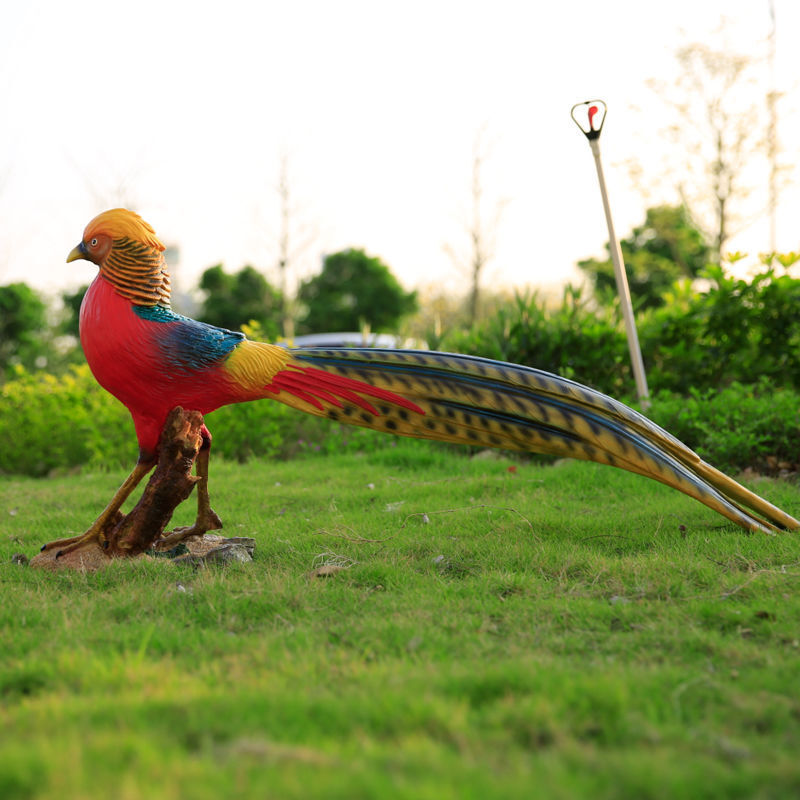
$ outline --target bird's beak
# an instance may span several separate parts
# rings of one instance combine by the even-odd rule
[[[70,252],[66,260],[67,263],[77,260],[81,259],[88,260],[88,255],[85,244],[81,242]]]

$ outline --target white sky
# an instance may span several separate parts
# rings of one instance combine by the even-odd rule
[[[287,152],[297,224],[314,233],[296,265],[304,276],[317,269],[321,253],[358,245],[383,258],[407,287],[436,283],[460,289],[467,281],[443,249],[446,243],[465,250],[473,142],[482,125],[492,146],[484,173],[486,204],[506,203],[486,284],[549,286],[573,277],[577,259],[600,254],[607,236],[589,147],[569,117],[571,104],[597,95],[610,105],[601,145],[617,231],[622,236],[643,219],[645,202],[631,186],[621,162],[630,155],[655,166],[652,132],[664,121],[656,99],[644,85],[647,78],[674,79],[676,69],[672,55],[678,45],[711,38],[722,13],[736,21],[729,39],[738,51],[762,54],[770,20],[768,0],[672,0],[668,4],[633,0],[529,2],[309,2],[218,2],[30,0],[0,3],[0,281],[24,280],[49,293],[90,281],[96,268],[84,262],[63,263],[91,217],[123,199],[152,223],[164,242],[181,246],[179,283],[189,289],[204,268],[222,260],[230,270],[252,262],[274,280],[278,223],[277,179],[280,154]],[[781,90],[795,87],[800,64],[796,51],[800,2],[775,0],[778,29],[777,79]],[[778,248],[800,250],[800,193],[794,185],[781,196]],[[796,92],[783,100],[781,129],[787,162],[798,156]],[[730,244],[753,253],[769,248],[765,216]]]

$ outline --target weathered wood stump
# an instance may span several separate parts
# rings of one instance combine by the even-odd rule
[[[103,545],[96,539],[91,539],[57,558],[58,547],[39,552],[30,562],[30,566],[52,570],[66,568],[94,571],[105,566],[114,558],[131,558],[140,556],[152,547],[162,536],[176,507],[190,495],[198,478],[190,474],[202,444],[201,429],[204,419],[198,411],[186,411],[178,406],[170,413],[161,432],[158,462],[139,501],[126,516],[120,512],[108,522],[102,532]]]

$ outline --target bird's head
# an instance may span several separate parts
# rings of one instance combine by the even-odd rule
[[[161,253],[165,248],[155,234],[154,229],[137,214],[126,209],[118,208],[103,212],[90,221],[86,227],[81,242],[68,254],[67,263],[80,259],[87,260],[101,266],[105,261],[114,246],[119,243],[136,244]]]
[[[106,211],[97,216],[87,225],[81,241],[68,255],[67,262],[83,259],[94,263],[100,268],[100,276],[113,285],[117,293],[136,305],[145,306],[160,305],[169,307],[170,291],[170,280],[163,252],[166,248],[156,236],[153,228],[134,212],[119,208]]]

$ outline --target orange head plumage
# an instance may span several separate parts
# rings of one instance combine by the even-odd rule
[[[90,221],[85,229],[81,243],[68,255],[67,262],[84,259],[100,265],[116,240],[125,240],[143,245],[160,253],[166,248],[157,237],[153,228],[136,213],[122,208],[116,208],[103,212]]]
[[[154,229],[136,213],[121,207],[103,212],[89,222],[84,231],[82,241],[68,254],[67,263],[83,258],[98,265],[102,276],[112,283],[120,294],[138,305],[169,305],[169,279],[163,254],[165,247],[156,235]]]

